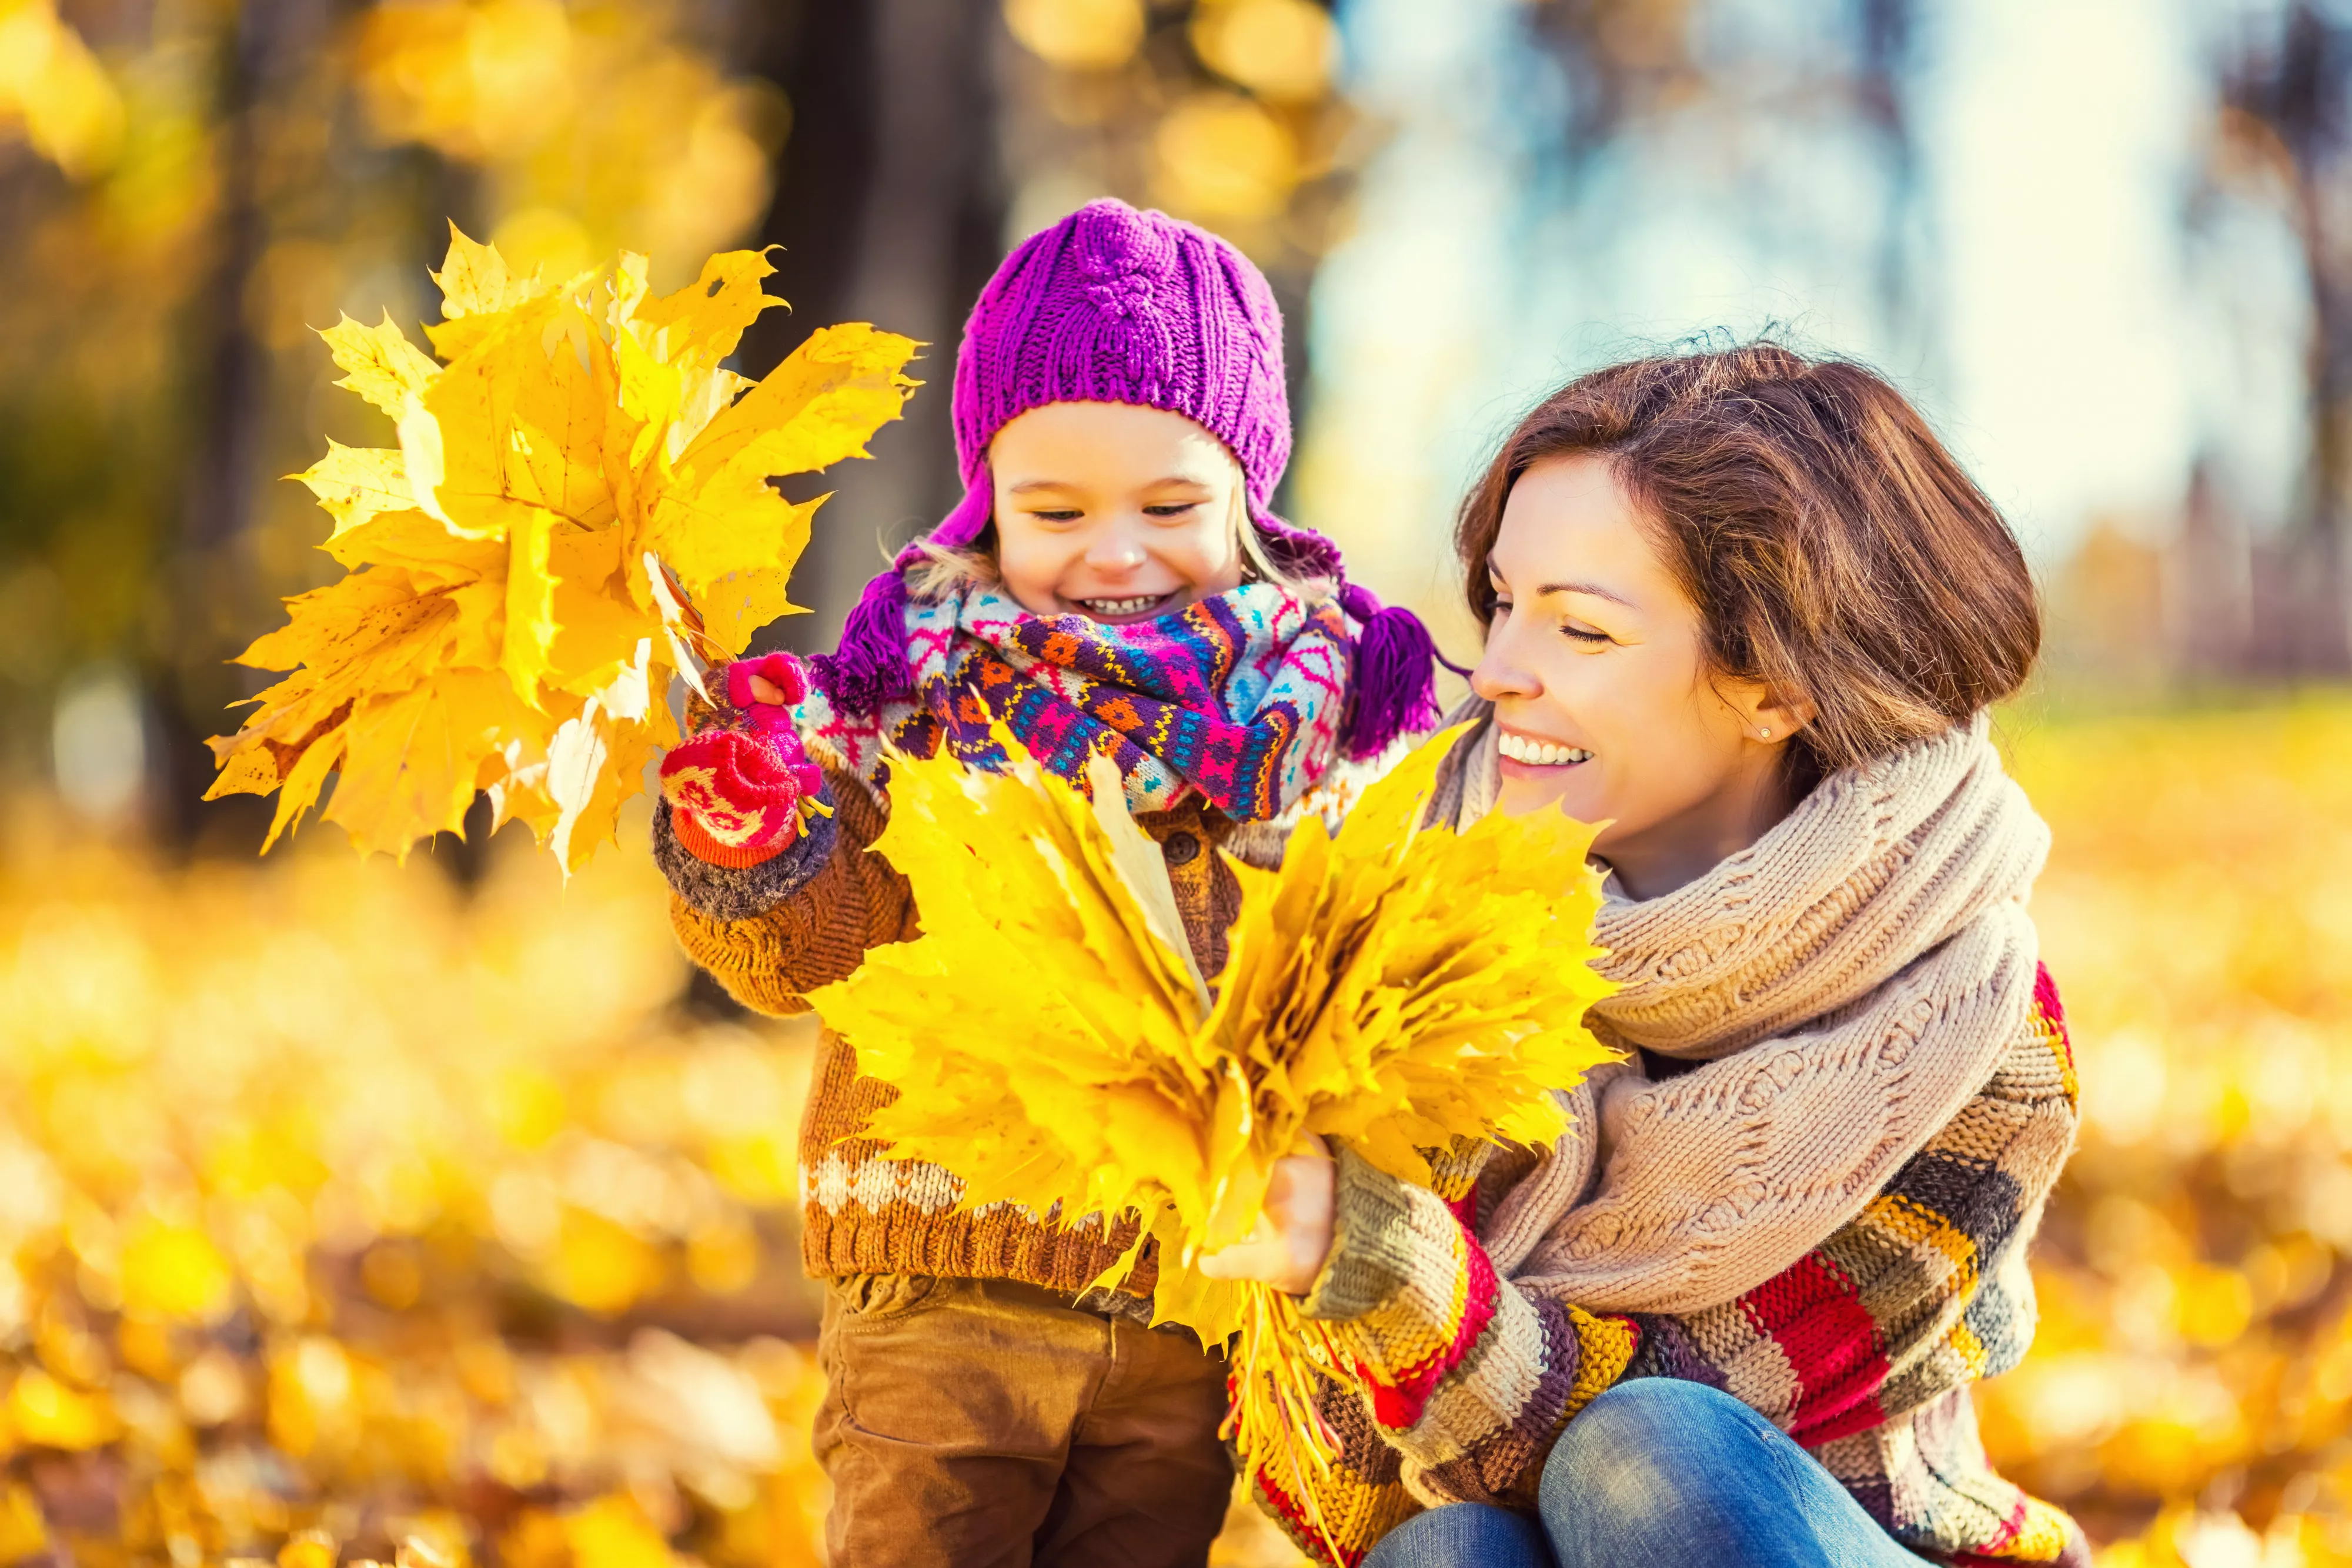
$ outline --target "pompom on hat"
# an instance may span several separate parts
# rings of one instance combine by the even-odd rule
[[[1342,610],[1358,622],[1355,703],[1344,738],[1350,754],[1366,757],[1435,718],[1433,643],[1418,619],[1345,580],[1339,550],[1323,535],[1286,523],[1270,506],[1292,448],[1279,309],[1262,274],[1227,243],[1188,223],[1103,198],[1023,242],[996,270],[968,319],[956,362],[951,416],[965,496],[928,537],[940,549],[964,549],[980,538],[993,516],[987,449],[1002,426],[1026,411],[1059,402],[1122,402],[1180,413],[1216,435],[1241,464],[1251,517],[1269,559],[1285,572],[1335,580]],[[835,653],[809,661],[816,680],[838,708],[869,716],[888,702],[911,700],[914,684],[905,645],[906,570],[923,557],[912,545],[866,587]]]

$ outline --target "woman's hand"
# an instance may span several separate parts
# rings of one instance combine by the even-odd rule
[[[1335,1220],[1336,1167],[1326,1143],[1317,1134],[1306,1134],[1297,1146],[1298,1151],[1279,1160],[1273,1170],[1261,1214],[1250,1236],[1237,1244],[1202,1257],[1197,1264],[1202,1274],[1212,1279],[1262,1281],[1293,1295],[1306,1295],[1319,1275],[1333,1244]]]
[[[771,654],[756,660],[735,661],[726,671],[727,697],[741,716],[742,727],[708,728],[670,750],[660,767],[661,790],[673,808],[673,826],[681,843],[699,860],[739,868],[759,863],[790,847],[801,834],[800,801],[815,798],[824,786],[822,772],[807,757],[787,706],[806,694],[805,677],[789,655]]]

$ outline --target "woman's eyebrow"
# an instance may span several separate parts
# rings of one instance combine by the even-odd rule
[[[1621,593],[1596,583],[1582,581],[1559,581],[1542,584],[1535,591],[1535,597],[1539,598],[1557,593],[1580,593],[1598,597],[1633,609],[1639,609],[1632,601]],[[1501,574],[1490,561],[1486,567],[1491,585],[1498,589],[1505,588]]]
[[[1630,609],[1638,608],[1631,600],[1621,593],[1599,584],[1583,581],[1566,581],[1542,584],[1536,592],[1538,598],[1557,593],[1574,593],[1590,595],[1614,602]]]

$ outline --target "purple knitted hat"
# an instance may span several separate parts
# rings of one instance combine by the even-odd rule
[[[928,537],[936,547],[968,547],[992,521],[993,491],[986,457],[995,433],[1024,412],[1057,402],[1123,402],[1180,413],[1216,435],[1241,464],[1253,521],[1273,561],[1286,571],[1339,580],[1341,607],[1365,627],[1358,640],[1355,706],[1345,739],[1351,754],[1369,755],[1434,717],[1433,643],[1417,620],[1345,580],[1339,551],[1327,538],[1278,518],[1270,505],[1292,448],[1279,309],[1261,272],[1224,241],[1190,224],[1102,198],[1016,246],[983,289],[966,325],[955,368],[952,420],[965,497]],[[866,715],[914,692],[905,643],[906,570],[922,556],[912,545],[866,587],[835,654],[810,663],[837,708]]]

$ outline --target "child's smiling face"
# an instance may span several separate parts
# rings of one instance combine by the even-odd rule
[[[1540,460],[1514,484],[1488,562],[1496,603],[1473,688],[1494,704],[1502,750],[1498,809],[1516,814],[1555,804],[1582,821],[1610,821],[1593,844],[1633,897],[1652,898],[1690,881],[1759,836],[1791,805],[1781,779],[1780,748],[1811,707],[1777,701],[1761,684],[1724,676],[1708,665],[1702,616],[1653,543],[1637,507],[1602,457],[1584,455]]]
[[[1216,436],[1182,414],[1128,404],[1071,402],[1035,408],[1005,423],[991,444],[998,569],[1005,591],[1024,609],[1042,617],[1075,613],[1116,625],[1148,621],[1240,585],[1245,570],[1240,534],[1246,515],[1240,466]]]

